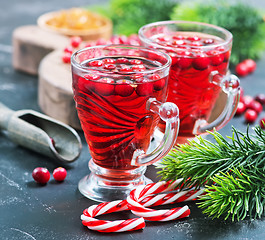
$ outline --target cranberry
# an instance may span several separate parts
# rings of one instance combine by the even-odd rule
[[[118,58],[117,60],[116,58],[116,63],[123,64],[125,64],[129,62],[130,61],[126,58]]]
[[[258,101],[254,100],[250,103],[249,108],[250,109],[251,109],[255,111],[259,114],[261,111],[262,113],[263,107],[262,106]]]
[[[236,115],[240,115],[244,113],[246,109],[246,107],[244,103],[243,102],[239,102],[237,107],[236,114]]]
[[[106,40],[102,38],[98,39],[95,43],[97,45],[106,45],[108,43],[107,40]]]
[[[140,65],[144,63],[140,60],[138,59],[137,59],[133,59],[129,61],[131,65]]]
[[[104,60],[103,58],[103,62],[106,64],[115,64],[116,60],[115,62],[115,59],[111,58],[105,58]]]
[[[63,56],[62,57],[62,61],[65,63],[70,63],[71,62],[71,58],[72,54],[68,52],[64,52]]]
[[[193,41],[200,41],[201,40],[200,37],[199,37],[195,35],[193,36],[188,37],[188,40]]]
[[[185,41],[181,40],[174,40],[172,43],[172,45],[181,46],[185,45],[187,43]]]
[[[86,78],[86,79],[95,81],[101,78],[100,77],[100,76],[94,73],[89,73],[85,75],[84,74],[84,78]]]
[[[206,54],[202,53],[198,53],[200,54],[196,54],[196,58],[192,61],[194,62],[192,63],[194,68],[198,70],[203,70],[207,69],[210,63],[210,59],[209,58]]]
[[[158,91],[162,89],[164,88],[162,87],[164,87],[166,83],[164,78],[163,78],[159,80],[158,80],[153,83],[154,87],[155,90]]]
[[[154,75],[151,75],[150,74],[149,79],[154,81],[153,84],[155,90],[158,91],[162,89],[165,85],[165,80],[163,77],[162,80],[159,74],[152,74]]]
[[[134,89],[131,85],[132,82],[128,80],[121,80],[117,81],[117,83],[115,87],[115,92],[119,95],[123,97],[125,97],[129,96],[133,93]]]
[[[117,67],[113,64],[104,64],[104,68],[107,70],[113,70]]]
[[[135,71],[145,71],[146,69],[147,68],[143,65],[134,65],[133,67],[132,65],[132,70]]]
[[[62,167],[57,167],[59,168],[54,169],[53,174],[54,179],[57,181],[62,181],[66,178],[67,174],[67,173],[66,169]]]
[[[251,109],[247,109],[244,116],[247,123],[252,123],[256,121],[258,115],[257,112]]]
[[[33,170],[32,175],[33,179],[38,183],[42,184],[46,184],[49,180],[50,178],[50,174],[47,168],[42,167],[38,167]]]
[[[211,65],[212,64],[213,66],[217,66],[221,64],[224,60],[224,55],[218,51],[216,50],[212,50],[206,53],[210,56]]]
[[[82,41],[81,37],[77,36],[73,37],[71,37],[70,42],[71,42],[71,46],[75,48],[79,47],[79,45],[80,45]]]
[[[67,52],[72,54],[73,53],[73,49],[72,46],[69,46],[64,48],[64,52]]]
[[[122,72],[131,72],[132,70],[130,66],[122,64],[121,66],[120,64],[120,67],[119,71]]]
[[[99,60],[94,60],[89,62],[89,66],[94,67],[98,67],[103,66],[103,61]]]
[[[138,82],[136,90],[136,93],[140,96],[148,96],[152,95],[153,91],[153,83],[146,79],[137,79],[139,80],[135,80]]]
[[[250,59],[247,59],[245,60],[241,63],[245,64],[248,70],[248,73],[251,73],[255,71],[256,69],[256,62],[254,60]]]
[[[235,70],[237,75],[242,76],[242,77],[248,75],[249,71],[248,73],[248,69],[247,65],[242,62],[238,64],[237,63]]]
[[[261,120],[260,118],[260,127],[263,129],[265,129],[265,118],[264,116]]]
[[[176,64],[176,66],[182,69],[185,69],[190,67],[192,62],[192,57],[191,59],[192,53],[190,51],[180,50],[182,51],[178,51],[177,54],[175,53],[170,54],[173,56],[175,55],[177,58],[174,59],[174,62],[172,58],[172,65]],[[177,57],[178,54],[181,57]]]
[[[128,36],[122,35],[117,38],[119,38],[120,44],[127,44],[128,38],[126,37]]]
[[[254,99],[263,105],[265,105],[265,95],[263,94],[258,94],[257,97],[256,95]]]
[[[214,39],[208,38],[210,39],[205,39],[203,42],[204,44],[209,45],[214,43]]]
[[[95,91],[99,94],[104,96],[108,96],[112,94],[113,94],[115,86],[114,85],[115,81],[111,78],[106,77],[102,78],[96,83],[95,84]]]
[[[182,40],[185,39],[184,36],[180,35],[175,35],[177,36],[173,36],[172,39],[178,40]]]
[[[247,109],[250,107],[252,101],[254,100],[252,96],[246,95],[244,96],[243,97],[243,101]]]
[[[202,43],[198,42],[194,42],[190,43],[191,48],[192,47],[196,47],[203,46]]]

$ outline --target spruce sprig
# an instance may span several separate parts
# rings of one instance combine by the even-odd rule
[[[199,206],[205,209],[204,212],[210,216],[215,217],[219,217],[224,215],[226,220],[230,215],[233,220],[244,219],[247,215],[254,219],[262,216],[264,212],[265,201],[265,133],[259,126],[254,128],[254,135],[249,135],[249,128],[245,134],[232,127],[232,136],[226,138],[216,131],[210,133],[216,142],[209,141],[198,136],[187,144],[180,145],[171,150],[170,154],[162,161],[160,174],[163,180],[168,180],[183,179],[181,184],[183,188],[200,187],[204,186],[206,194],[200,198]]]

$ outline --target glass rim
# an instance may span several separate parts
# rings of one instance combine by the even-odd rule
[[[211,28],[219,31],[220,32],[224,33],[226,39],[222,39],[225,41],[215,44],[213,44],[209,46],[192,46],[193,49],[203,49],[219,47],[226,45],[232,42],[233,38],[233,36],[231,32],[224,28],[216,25],[202,22],[192,21],[172,20],[168,20],[170,21],[160,21],[147,24],[141,27],[138,32],[138,37],[139,35],[140,40],[146,43],[154,45],[157,47],[170,50],[175,49],[181,49],[181,47],[170,47],[159,44],[155,42],[144,36],[144,33],[143,33],[145,29],[150,27],[166,25],[171,24],[176,24],[174,25],[181,24],[191,24],[203,26]]]
[[[78,63],[76,59],[77,55],[90,49],[94,49],[98,48],[102,49],[110,47],[128,49],[141,49],[154,52],[164,56],[166,60],[166,63],[161,66],[156,67],[153,69],[146,70],[142,71],[120,72],[112,72],[106,69],[101,69],[99,70],[103,73],[111,73],[114,75],[122,75],[127,76],[125,75],[148,74],[153,73],[159,71],[161,71],[167,68],[169,69],[172,61],[170,56],[166,53],[160,50],[142,46],[131,45],[121,44],[108,44],[104,45],[100,45],[82,48],[73,53],[71,57],[71,65],[78,69],[82,71],[87,70],[99,71],[97,67],[85,67]],[[121,55],[121,57],[127,57],[122,55]],[[114,57],[112,56],[107,56],[110,57]],[[90,58],[93,59],[95,58]]]

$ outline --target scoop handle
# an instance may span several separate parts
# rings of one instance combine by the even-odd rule
[[[2,103],[0,101],[0,131],[1,129],[3,130],[7,130],[9,121],[11,117],[14,112],[14,111],[10,109]]]

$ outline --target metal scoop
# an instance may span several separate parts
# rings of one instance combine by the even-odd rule
[[[76,131],[70,127],[41,113],[31,110],[25,110],[13,111],[0,102],[0,130],[5,130],[9,138],[14,142],[22,146],[57,160],[62,163],[69,163],[75,161],[79,157],[82,146],[80,138]]]

